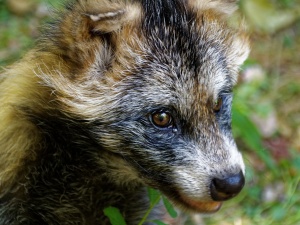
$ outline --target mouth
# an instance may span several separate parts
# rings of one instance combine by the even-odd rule
[[[184,207],[185,208],[191,210],[195,212],[202,213],[212,213],[216,212],[221,208],[222,204],[222,202],[212,201],[198,201],[186,198],[187,197],[180,196],[180,202]]]
[[[160,189],[163,194],[170,199],[173,204],[180,208],[184,211],[188,211],[196,213],[211,214],[217,212],[221,207],[223,203],[222,201],[217,201],[205,199],[201,200],[195,199],[190,198],[183,194],[179,191],[175,189],[167,189],[169,190],[164,189]]]

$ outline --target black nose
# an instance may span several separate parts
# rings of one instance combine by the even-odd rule
[[[223,201],[231,198],[237,195],[242,189],[245,183],[245,179],[243,174],[241,170],[238,174],[231,175],[223,179],[215,178],[212,180],[211,187],[211,196],[213,200],[218,201]]]

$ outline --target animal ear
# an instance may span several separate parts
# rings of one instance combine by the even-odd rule
[[[46,29],[46,35],[50,37],[43,45],[47,45],[50,44],[52,51],[61,56],[68,63],[70,68],[78,69],[77,70],[88,67],[94,60],[96,50],[105,49],[105,44],[111,45],[111,36],[105,34],[114,32],[119,30],[127,24],[131,24],[140,18],[141,11],[139,5],[130,1],[124,0],[75,0],[68,3],[63,11],[58,11],[58,20]]]
[[[84,12],[83,14],[89,19],[89,23],[91,28],[93,32],[109,33],[117,30],[121,28],[124,24],[129,22],[135,19],[139,18],[141,10],[139,9],[138,5],[125,3],[125,1],[114,1],[116,2],[106,0],[102,1],[93,1],[85,2]]]
[[[110,32],[114,31],[119,29],[121,25],[120,17],[124,16],[125,10],[115,10],[117,11],[104,12],[97,14],[85,14],[93,23],[94,21],[93,31]]]
[[[237,0],[188,0],[190,6],[197,9],[198,10],[213,10],[222,14],[229,15],[233,13],[237,8]]]
[[[249,54],[250,50],[248,37],[245,35],[241,35],[233,38],[235,39],[230,41],[232,42],[227,44],[229,44],[228,48],[226,52],[228,60],[229,63],[231,68],[236,69],[238,69],[244,62],[247,58]]]

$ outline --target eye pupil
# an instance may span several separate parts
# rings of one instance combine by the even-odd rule
[[[152,116],[152,120],[155,125],[159,127],[168,127],[170,126],[172,122],[172,118],[168,113],[164,112],[157,112],[159,113],[154,113]]]
[[[214,103],[213,108],[214,112],[219,112],[220,111],[222,107],[223,101],[221,97],[219,97]]]

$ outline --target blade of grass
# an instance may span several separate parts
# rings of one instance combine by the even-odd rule
[[[147,219],[150,213],[153,209],[159,202],[161,198],[161,196],[159,192],[151,188],[148,188],[148,193],[150,201],[150,206],[141,220],[138,224],[139,225],[143,225]]]

